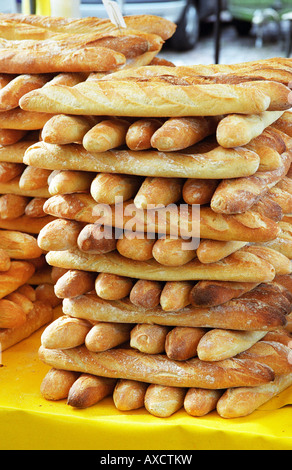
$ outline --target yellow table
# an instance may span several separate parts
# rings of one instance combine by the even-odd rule
[[[2,366],[0,372],[0,450],[7,450],[209,450],[292,450],[292,405],[292,387],[247,418],[227,420],[218,417],[216,411],[203,418],[194,418],[181,411],[166,419],[159,419],[148,414],[144,409],[133,412],[120,412],[114,407],[111,397],[92,407],[85,410],[72,409],[64,402],[48,402],[40,396],[40,385],[49,367],[38,360],[38,349],[40,345],[41,330],[28,339],[2,353]]]

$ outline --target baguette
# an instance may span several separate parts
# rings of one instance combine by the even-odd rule
[[[111,252],[115,250],[117,246],[117,241],[111,227],[105,227],[98,224],[89,224],[82,228],[78,236],[77,243],[78,247],[82,252],[90,254],[105,254]]]
[[[136,410],[144,407],[145,394],[148,387],[148,384],[142,382],[127,380],[120,379],[118,380],[113,393],[113,398],[114,404],[117,409],[121,411],[127,411]]]
[[[207,137],[216,133],[216,129],[220,118],[216,117],[212,118],[205,117],[196,117],[192,118],[188,117],[179,119],[173,118],[168,119],[153,135],[151,141],[151,146],[161,151],[178,151],[184,149],[193,145]]]
[[[151,139],[155,133],[162,125],[163,121],[162,120],[147,118],[149,119],[139,119],[132,123],[128,129],[126,136],[126,144],[129,149],[135,151],[147,150],[152,148]]]
[[[26,136],[27,132],[26,130],[16,129],[0,129],[0,145],[3,146],[7,146],[12,145],[17,143],[21,140]]]
[[[39,359],[53,367],[112,378],[136,380],[159,385],[181,387],[195,387],[213,389],[218,389],[245,386],[255,386],[271,382],[274,378],[274,372],[268,367],[252,361],[232,359],[215,363],[206,363],[197,359],[193,359],[187,362],[173,361],[162,355],[148,355],[129,349],[115,349],[99,353],[88,352],[85,346],[68,350],[47,349],[41,346],[39,350]]]
[[[33,189],[33,185],[35,184],[33,180],[30,183],[27,177],[29,172],[26,173],[25,177],[26,179],[27,189],[22,188],[20,185],[20,181],[22,177],[26,170],[25,169],[21,175],[6,183],[0,183],[0,194],[12,194],[31,198],[36,197],[49,198],[50,196],[47,185],[45,185],[36,189]],[[38,184],[36,179],[36,181],[36,187]]]
[[[202,238],[225,241],[235,240],[239,241],[254,242],[274,240],[279,234],[281,229],[277,223],[255,212],[249,211],[243,214],[229,215],[215,213],[210,207],[201,207],[200,212],[194,207],[171,206],[161,209],[146,211],[139,209],[130,201],[112,206],[97,204],[90,195],[82,194],[73,194],[75,195],[54,196],[48,199],[44,205],[44,211],[50,216],[70,219],[91,224],[96,223],[125,230],[137,232],[158,233],[177,237],[188,238]]]
[[[142,209],[148,209],[151,205],[154,206],[160,205],[166,206],[177,202],[181,199],[183,182],[181,179],[173,178],[153,178],[147,177],[142,184],[136,195],[134,199],[134,203],[137,208]]]
[[[237,298],[246,293],[254,289],[258,284],[256,283],[244,282],[204,281],[200,281],[196,284],[195,284],[190,293],[189,299],[191,304],[195,307],[212,307],[217,305],[221,305],[230,300]]]
[[[269,190],[266,194],[261,197],[259,201],[252,206],[252,212],[256,212],[265,217],[267,217],[276,222],[280,222],[284,217],[283,209],[282,208],[278,203],[279,202],[274,201],[270,191]]]
[[[5,298],[0,300],[0,307],[1,311],[0,316],[0,329],[7,329],[18,328],[22,326],[26,321],[26,314],[21,306],[14,302],[10,300]]]
[[[223,118],[219,123],[217,129],[217,140],[220,145],[225,148],[231,148],[246,145],[253,139],[261,135],[265,129],[271,125],[281,117],[284,113],[284,111],[266,111],[262,113],[254,115],[237,115],[231,114]]]
[[[268,247],[253,245],[241,248],[241,252],[245,252],[252,253],[261,258],[269,262],[275,269],[276,275],[281,275],[290,274],[292,271],[292,263],[290,259],[286,256]]]
[[[56,219],[44,226],[40,231],[38,237],[38,244],[41,249],[45,251],[56,250],[61,250],[59,251],[75,248],[77,248],[77,243],[78,237],[81,231],[82,227],[79,223],[74,221],[62,219]]]
[[[69,270],[61,276],[56,282],[54,288],[56,296],[60,299],[69,298],[73,298],[87,293],[95,289],[95,275],[91,273],[82,271],[74,270]]]
[[[171,416],[182,408],[183,408],[183,405],[186,392],[185,388],[173,387],[169,387],[153,384],[151,384],[146,391],[144,402],[146,410],[152,415],[162,418],[166,418]]]
[[[23,215],[21,217],[9,220],[0,219],[0,229],[23,232],[24,233],[33,234],[37,235],[43,227],[54,220],[56,218],[48,216],[40,218],[33,218]]]
[[[129,298],[132,304],[136,306],[142,307],[146,309],[146,310],[154,308],[158,306],[160,302],[160,298],[163,286],[162,286],[161,282],[139,279],[132,288],[130,292]]]
[[[187,307],[190,303],[189,297],[194,283],[187,281],[176,281],[172,282],[166,282],[162,290],[160,298],[160,302],[161,308],[165,311],[179,311]]]
[[[10,163],[23,165],[23,160],[25,153],[26,150],[35,143],[36,143],[36,141],[26,140],[22,140],[14,144],[8,146],[0,147],[0,162],[3,163]],[[24,166],[20,166],[20,168],[24,169],[25,167]],[[19,174],[14,176],[17,176],[21,173],[17,173]]]
[[[272,294],[266,296],[267,302],[271,300],[270,304],[258,302],[256,296],[252,300],[246,295],[242,298],[233,300],[221,306],[206,308],[187,307],[180,311],[179,315],[175,312],[165,312],[159,307],[149,310],[135,306],[129,300],[115,301],[104,301],[93,295],[87,295],[72,299],[65,299],[63,303],[64,313],[73,317],[88,319],[90,321],[105,321],[138,324],[137,323],[157,324],[164,326],[171,326],[207,328],[215,328],[248,331],[273,331],[286,326],[287,322],[285,311],[272,303]]]
[[[210,203],[212,199],[214,193],[220,181],[209,179],[211,180],[197,179],[190,178],[185,181],[182,192],[183,199],[186,203],[191,205],[194,204],[204,205]]]
[[[34,236],[24,233],[15,231],[5,230],[0,230],[0,248],[6,251],[7,255],[11,258],[21,260],[25,260],[30,259],[37,258],[42,255],[43,251],[38,245],[36,240]]]
[[[201,340],[205,335],[208,330],[201,328],[175,327],[167,334],[165,342],[165,352],[169,358],[178,361],[185,361],[197,356],[197,349],[199,344]]]
[[[152,254],[153,247],[156,242],[156,238],[152,239],[152,238],[147,237],[147,234],[141,234],[141,236],[138,236],[134,233],[129,232],[124,234],[116,241],[116,248],[119,253],[123,256],[130,259],[138,261],[147,261],[153,258],[153,252]]]
[[[291,154],[288,152],[281,155],[282,164],[279,169],[269,172],[256,172],[254,175],[244,178],[222,181],[215,191],[210,204],[213,211],[221,213],[230,214],[243,213],[250,209],[265,193],[279,182],[288,172],[291,162]]]
[[[21,216],[25,214],[25,209],[30,200],[29,198],[24,196],[11,194],[5,194],[0,197],[0,218],[5,219],[13,219]]]
[[[246,350],[265,337],[266,333],[265,331],[236,331],[217,329],[213,329],[205,334],[200,341],[197,347],[197,354],[200,359],[206,361],[213,361],[222,360],[233,357]]]
[[[100,273],[97,277],[95,283],[95,290],[98,296],[103,299],[108,300],[119,300],[124,298],[128,296],[133,288],[134,282],[129,278],[109,273]]]
[[[35,289],[31,286],[29,284],[25,284],[21,286],[15,291],[15,293],[19,293],[26,297],[26,298],[32,302],[35,302],[36,300],[36,296]]]
[[[18,75],[13,79],[4,87],[0,91],[0,110],[1,112],[10,110],[18,107],[20,98],[29,92],[35,89],[41,88],[51,79],[50,75],[38,75],[25,74],[21,75]]]
[[[95,125],[98,120],[91,116],[73,116],[61,114],[53,116],[49,121],[47,121],[42,130],[42,140],[47,143],[52,144],[64,145],[72,143],[82,143],[84,137],[89,130]]]
[[[86,336],[85,341],[86,348],[90,351],[95,352],[100,352],[108,350],[116,347],[130,340],[130,334],[132,327],[132,325],[123,324],[107,322],[100,322],[93,326]]]
[[[80,319],[75,318],[71,318],[67,316],[61,316],[52,322],[45,330],[42,334],[41,339],[41,344],[46,348],[52,349],[57,348],[64,349],[73,348],[80,345],[84,344],[86,336],[90,330],[92,326],[88,321]]]
[[[25,215],[28,217],[35,218],[39,218],[46,217],[46,215],[43,209],[44,202],[46,201],[46,198],[42,198],[38,197],[39,198],[34,198],[30,200],[30,202],[26,205],[25,210]]]
[[[126,201],[132,198],[137,192],[141,184],[141,181],[139,177],[128,175],[104,173],[99,173],[93,180],[91,184],[90,191],[91,195],[96,202],[103,204],[114,204],[119,198]]]
[[[165,352],[165,344],[167,335],[171,329],[165,326],[157,325],[138,324],[131,330],[130,337],[130,344],[131,348],[139,350],[141,352],[148,354],[159,354]]]
[[[165,238],[161,238],[155,242],[152,252],[154,259],[160,264],[164,266],[168,266],[173,267],[178,266],[182,266],[188,263],[196,258],[196,248],[198,241],[190,239],[190,241],[187,241],[180,238],[175,239],[171,237],[167,237]]]
[[[253,388],[247,387],[235,389],[228,389],[219,400],[217,404],[217,411],[220,416],[227,419],[243,417],[251,414],[262,405],[292,385],[292,373],[277,376],[274,381],[265,385]]]
[[[0,271],[8,271],[11,266],[11,259],[9,255],[5,249],[0,248]]]
[[[257,171],[260,163],[260,157],[254,152],[244,148],[230,149],[225,149],[218,147],[205,153],[198,153],[194,147],[187,153],[178,152],[166,153],[149,150],[145,151],[117,150],[92,154],[79,145],[58,146],[41,142],[31,145],[25,153],[24,162],[28,165],[54,170],[73,170],[109,173],[127,174],[138,176],[178,178],[193,178],[210,179],[233,178],[252,175]]]
[[[130,125],[129,121],[122,119],[112,119],[114,118],[104,120],[98,123],[89,130],[84,136],[82,142],[85,149],[90,152],[105,152],[112,149],[122,146],[126,144],[126,137],[128,129]]]
[[[68,396],[70,389],[79,376],[80,374],[72,371],[68,371],[52,368],[51,368],[44,378],[41,384],[40,390],[41,394],[46,400],[51,401],[56,401],[66,399]]]
[[[291,112],[287,111],[273,124],[273,128],[274,127],[282,132],[283,132],[289,136],[292,137],[292,116]]]
[[[19,176],[21,175],[24,170],[25,166],[23,164],[6,162],[1,162],[0,165],[0,183],[7,183]]]
[[[187,413],[192,416],[197,417],[201,417],[206,415],[212,411],[216,409],[217,404],[224,392],[220,390],[211,390],[195,388],[190,388],[187,392],[185,397],[184,404],[184,408]]]
[[[50,195],[62,194],[84,192],[89,192],[90,188],[93,178],[93,174],[88,172],[70,171],[63,170],[61,171],[52,172],[48,180],[49,187],[48,188]]]
[[[270,109],[271,99],[266,88],[264,92],[258,86],[244,87],[236,85],[217,84],[206,87],[202,85],[175,86],[164,83],[114,80],[101,81],[88,81],[77,85],[73,88],[52,86],[33,91],[25,95],[20,101],[20,105],[23,110],[41,112],[45,109],[50,113],[63,113],[77,115],[98,115],[139,117],[162,117],[215,116],[232,113],[257,114]],[[285,107],[287,108],[287,91]],[[106,64],[106,56],[103,63]]]
[[[192,261],[186,265],[177,267],[162,266],[154,260],[146,262],[141,262],[132,260],[122,257],[119,253],[113,252],[103,255],[87,255],[77,250],[70,250],[72,251],[50,252],[45,256],[49,265],[55,266],[67,269],[79,269],[87,271],[109,273],[136,279],[165,282],[170,281],[211,280],[219,280],[239,282],[268,282],[273,280],[275,275],[275,270],[270,264],[254,255],[250,253],[236,253],[231,255],[222,262],[214,263],[207,265],[201,263],[197,260]]]
[[[279,375],[291,373],[292,367],[291,360],[289,363],[289,355],[291,355],[291,348],[284,345],[280,343],[261,340],[257,342],[248,349],[240,353],[235,357],[242,359],[251,359],[266,365],[272,368],[276,375]]]
[[[31,112],[25,111],[18,107],[8,111],[2,111],[0,114],[0,129],[17,130],[26,131],[39,130],[43,128],[47,121],[53,117],[53,115],[45,112]]]
[[[35,302],[33,311],[29,313],[26,317],[25,323],[21,326],[17,328],[7,329],[0,331],[0,340],[1,350],[3,351],[20,342],[32,335],[33,333],[53,320],[53,310],[51,306],[44,304],[40,302]]]
[[[81,374],[73,384],[70,389],[67,400],[67,405],[77,408],[87,408],[96,404],[104,398],[112,394],[116,383],[116,380],[101,377],[97,377],[90,374]]]
[[[225,258],[231,254],[236,252],[248,244],[246,243],[248,242],[234,241],[231,240],[226,242],[224,241],[211,240],[207,239],[202,239],[198,247],[196,254],[201,263],[207,264],[210,263],[217,262]]]
[[[36,190],[42,188],[47,187],[48,183],[48,178],[52,172],[49,170],[27,166],[21,176],[19,182],[19,188],[26,190]]]
[[[60,305],[62,301],[56,296],[53,285],[48,283],[37,285],[35,290],[36,296],[36,300],[52,306],[52,308],[55,308]]]
[[[0,300],[16,290],[21,286],[27,283],[35,271],[33,264],[25,261],[12,261],[9,270],[5,272],[0,272]]]
[[[277,203],[281,208],[283,212],[284,215],[291,215],[292,213],[292,196],[291,192],[286,191],[276,185],[274,187],[270,189],[269,194],[269,196],[273,202]]]

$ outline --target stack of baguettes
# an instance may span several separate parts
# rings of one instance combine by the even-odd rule
[[[0,347],[2,351],[12,346],[54,319],[54,308],[62,303],[54,292],[54,284],[59,274],[59,270],[48,265],[45,258],[46,251],[37,246],[37,237],[41,229],[56,218],[46,214],[43,209],[44,202],[55,192],[59,183],[65,191],[65,182],[53,177],[54,172],[25,165],[23,159],[26,149],[41,140],[43,128],[53,114],[25,111],[20,108],[19,101],[27,92],[51,85],[68,86],[72,87],[88,79],[92,73],[102,75],[118,69],[153,63],[165,40],[172,36],[175,30],[175,24],[161,18],[146,15],[126,18],[127,28],[120,31],[108,20],[101,20],[97,18],[73,19],[0,14],[0,224]],[[88,126],[93,126],[94,118],[88,118]],[[74,187],[74,191],[83,190],[79,188]]]
[[[165,417],[184,407],[191,416],[202,416],[215,409],[224,419],[247,415],[292,384],[291,343],[291,195],[291,119],[288,84],[292,76],[292,60],[274,59],[231,66],[145,67],[121,71],[102,77],[92,74],[88,80],[74,87],[49,86],[29,93],[20,100],[21,109],[30,112],[49,112],[55,116],[44,125],[43,139],[26,150],[23,162],[29,166],[54,171],[53,179],[84,185],[81,190],[66,190],[65,183],[44,205],[44,212],[56,219],[41,230],[38,239],[39,247],[47,252],[47,262],[61,271],[55,287],[56,296],[63,299],[63,315],[44,329],[39,358],[52,367],[42,384],[42,395],[51,400],[67,398],[68,405],[87,408],[111,393],[118,410],[132,410],[144,406],[153,415]],[[197,248],[185,250],[183,244],[197,235],[198,222],[201,240]],[[131,235],[133,207],[140,237]],[[191,207],[200,204],[200,216],[193,225]],[[166,205],[170,211],[163,223],[158,216]],[[88,118],[96,120],[88,130]]]

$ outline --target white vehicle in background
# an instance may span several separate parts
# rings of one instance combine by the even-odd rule
[[[149,14],[166,18],[177,24],[177,31],[171,40],[169,40],[169,45],[174,49],[178,51],[186,51],[194,48],[200,36],[200,23],[216,12],[216,0],[179,0],[175,1],[169,0],[150,0],[146,1],[134,0],[126,0],[128,1],[119,0],[118,2],[124,16]],[[81,17],[94,16],[103,18],[108,16],[103,5],[102,0],[81,0]]]

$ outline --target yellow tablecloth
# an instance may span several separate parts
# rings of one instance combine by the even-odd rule
[[[194,418],[181,411],[167,419],[159,419],[148,414],[144,409],[133,412],[122,413],[115,409],[111,397],[94,406],[85,410],[72,409],[64,402],[48,402],[40,396],[40,385],[49,367],[38,360],[41,330],[26,340],[2,353],[2,366],[0,371],[0,450],[160,450],[292,450],[292,405],[292,387],[248,417],[234,420],[224,420],[214,412],[203,418]]]

